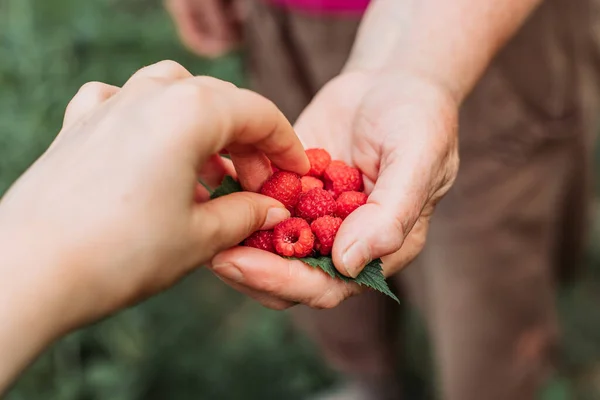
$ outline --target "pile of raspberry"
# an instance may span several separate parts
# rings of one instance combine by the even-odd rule
[[[367,201],[361,172],[341,161],[333,160],[327,150],[315,148],[306,150],[311,166],[310,170],[304,177],[294,173],[275,169],[273,174],[262,186],[261,193],[279,201],[291,212],[291,217],[275,226],[273,230],[255,232],[244,241],[243,245],[264,250],[284,256],[301,258],[319,255],[326,256],[330,255],[335,237],[342,222],[347,216]]]

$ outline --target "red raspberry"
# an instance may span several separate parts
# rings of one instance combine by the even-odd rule
[[[314,248],[323,256],[330,255],[336,235],[342,223],[342,219],[340,218],[327,215],[319,218],[312,222],[311,229],[316,237]]]
[[[301,179],[302,188],[302,192],[307,192],[312,189],[317,188],[321,188],[321,190],[324,186],[324,184],[320,179],[310,176],[303,176]]]
[[[353,191],[361,192],[364,188],[362,174],[358,169],[351,167],[340,162],[330,163],[330,166],[325,170],[324,177],[325,184],[324,187],[332,193],[335,197],[339,196],[342,192]]]
[[[244,246],[251,247],[263,250],[270,252],[275,253],[275,249],[273,243],[273,231],[257,231],[244,240]]]
[[[368,197],[365,193],[353,191],[348,191],[340,194],[336,201],[336,215],[341,218],[344,219],[355,210],[366,203]]]
[[[276,251],[279,255],[290,257],[296,257],[300,258],[305,257],[312,253],[314,242],[314,236],[308,223],[304,220],[300,218],[289,218],[275,226],[274,231],[273,243]]]
[[[336,201],[330,193],[323,189],[315,188],[306,193],[302,193],[296,206],[295,212],[295,216],[302,218],[310,222],[324,215],[333,215],[336,210]]]
[[[298,175],[294,173],[285,171],[278,171],[273,174],[263,185],[261,189],[262,194],[273,198],[281,202],[288,210],[293,211],[293,209],[297,203],[302,187],[300,179]]]
[[[308,158],[310,162],[311,167],[307,175],[317,177],[321,177],[331,161],[331,156],[326,150],[318,148],[314,148],[312,149],[307,149],[306,152]]]

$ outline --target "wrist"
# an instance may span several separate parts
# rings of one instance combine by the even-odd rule
[[[0,221],[0,279],[2,283],[0,289],[0,349],[0,392],[31,362],[49,345],[69,330],[68,311],[68,300],[65,296],[65,280],[60,275],[59,268],[55,268],[57,259],[35,248],[35,241],[24,240],[22,233],[2,226]]]
[[[406,99],[410,99],[411,103],[430,109],[442,109],[452,114],[458,113],[462,97],[448,85],[432,76],[418,71],[407,69],[358,69],[348,68],[341,74],[351,82],[359,82],[364,88],[364,96],[379,97],[378,93],[385,94],[386,101],[393,103],[396,98],[398,102],[406,103]],[[394,104],[382,104],[382,106],[391,106]]]
[[[434,70],[409,64],[398,64],[379,66],[374,66],[367,64],[363,64],[356,60],[350,60],[345,66],[343,70],[343,74],[357,74],[371,77],[371,80],[391,79],[398,80],[400,79],[412,86],[420,86],[439,93],[442,97],[450,99],[459,107],[470,90],[469,86],[459,79],[452,79],[444,74],[434,72]]]

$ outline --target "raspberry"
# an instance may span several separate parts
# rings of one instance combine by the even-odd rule
[[[361,172],[357,169],[341,163],[342,162],[334,162],[325,170],[324,177],[325,183],[324,187],[332,193],[335,197],[339,196],[342,192],[353,191],[361,192],[364,186]]]
[[[273,243],[276,251],[279,255],[290,257],[296,257],[300,258],[305,257],[312,253],[314,242],[314,236],[308,223],[304,220],[300,218],[289,218],[275,226],[274,231]]]
[[[328,166],[331,162],[331,156],[326,150],[318,148],[311,149],[307,149],[306,152],[308,158],[310,162],[311,167],[307,175],[317,177],[321,177]]]
[[[311,229],[316,237],[314,248],[322,255],[325,256],[330,254],[333,246],[334,240],[341,224],[343,219],[327,215],[319,218],[312,222]]]
[[[275,253],[275,249],[273,243],[273,231],[256,231],[250,236],[244,240],[244,246],[251,247],[263,250],[270,252]]]
[[[307,192],[312,189],[317,188],[321,188],[321,190],[324,186],[324,184],[320,179],[310,176],[303,176],[301,179],[302,188],[302,192]]]
[[[285,171],[278,171],[273,174],[263,185],[261,189],[262,194],[273,198],[281,202],[288,210],[293,211],[293,209],[297,203],[302,187],[300,179],[298,175],[294,173]]]
[[[323,189],[315,188],[306,193],[302,193],[296,206],[295,211],[295,216],[302,218],[310,222],[324,215],[333,215],[336,210],[336,201],[330,193]]]
[[[344,219],[355,210],[366,203],[368,197],[365,193],[353,191],[348,191],[340,194],[336,201],[336,215],[341,218]]]

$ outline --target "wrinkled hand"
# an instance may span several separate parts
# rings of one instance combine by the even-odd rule
[[[270,229],[290,214],[278,201],[255,193],[245,192],[209,201],[209,192],[198,182],[198,177],[208,175],[220,166],[219,150],[226,149],[236,160],[237,174],[244,187],[256,190],[269,173],[271,161],[283,168],[305,174],[309,165],[301,144],[288,121],[273,104],[259,95],[210,77],[193,77],[184,68],[173,62],[162,62],[140,70],[121,88],[95,82],[83,86],[67,108],[62,129],[48,151],[16,182],[0,203],[0,276],[11,285],[3,287],[3,303],[11,305],[7,311],[0,304],[0,314],[6,315],[14,309],[25,314],[31,306],[31,313],[45,312],[37,321],[45,320],[53,326],[70,329],[118,310],[170,286],[220,251],[235,245],[259,228]],[[256,165],[265,165],[262,175],[256,172]]]
[[[436,204],[453,184],[458,168],[457,139],[457,104],[446,90],[417,76],[406,74],[373,75],[353,72],[340,75],[324,87],[300,117],[295,127],[306,148],[323,147],[330,151],[334,158],[340,159],[363,170],[366,190],[369,194],[368,203],[349,216],[342,225],[335,241],[332,255],[336,268],[344,275],[356,277],[368,261],[383,256],[385,276],[390,276],[412,261],[424,246],[430,218]],[[247,293],[269,307],[280,309],[288,307],[298,302],[317,308],[331,308],[359,290],[355,285],[341,283],[296,261],[289,261],[272,254],[243,248],[235,248],[218,255],[213,261],[213,271],[233,286]]]
[[[241,31],[242,9],[238,0],[165,0],[165,5],[176,24],[179,36],[183,43],[192,51],[200,56],[213,58],[221,56],[238,47],[241,41]]]

